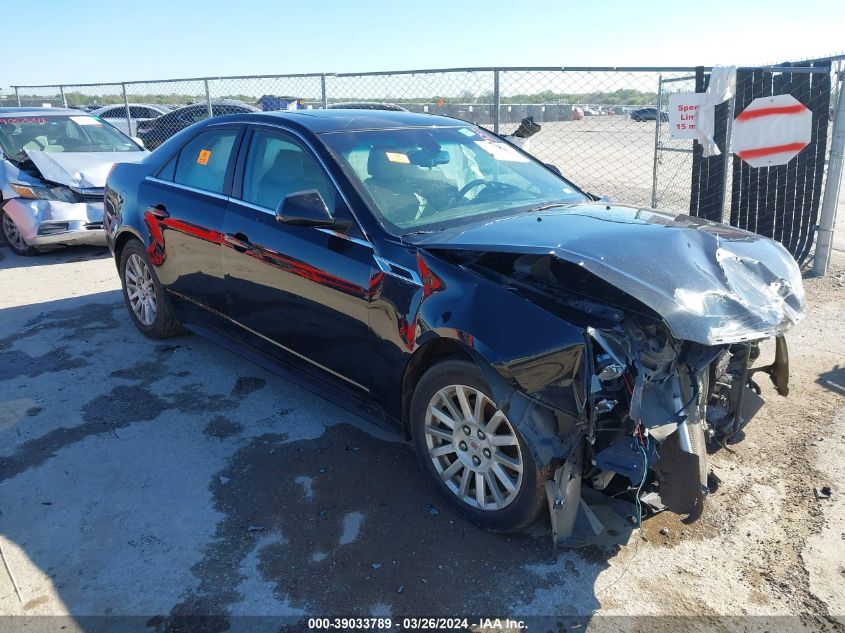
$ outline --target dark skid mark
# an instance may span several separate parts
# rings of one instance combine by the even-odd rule
[[[172,609],[171,616],[202,615],[226,616],[228,606],[242,599],[236,590],[243,577],[237,571],[255,544],[253,534],[281,533],[282,543],[267,546],[259,553],[261,577],[275,583],[278,597],[289,596],[293,607],[305,608],[315,614],[371,615],[373,605],[384,604],[395,614],[490,613],[491,607],[505,613],[508,603],[528,600],[535,590],[565,581],[560,577],[542,578],[522,571],[525,564],[552,564],[557,559],[546,531],[541,537],[493,535],[475,528],[449,509],[425,479],[409,446],[376,439],[353,426],[341,425],[330,428],[318,439],[282,444],[284,438],[270,434],[257,438],[234,455],[228,467],[211,478],[216,509],[226,514],[202,559],[192,570],[200,580],[197,590]],[[345,519],[351,512],[364,515],[357,538],[347,545],[340,545]],[[309,501],[299,477],[311,477],[313,498]],[[613,551],[608,549],[601,563],[590,567],[597,574]],[[583,575],[576,582],[591,583],[595,577]],[[598,601],[578,608],[598,608]]]
[[[177,391],[168,394],[168,397],[172,399],[175,407],[181,412],[186,413],[196,413],[219,412],[233,409],[237,407],[238,402],[217,394],[210,394],[202,391],[199,384],[182,385]]]
[[[232,396],[244,396],[264,388],[266,384],[266,380],[258,377],[250,377],[240,376],[237,380],[235,385],[231,393]]]
[[[90,436],[110,432],[130,425],[135,422],[152,420],[169,407],[166,402],[147,390],[137,386],[119,386],[114,388],[107,394],[98,396],[83,407],[83,424],[68,428],[58,428],[40,437],[21,444],[13,455],[0,459],[0,482],[13,477],[31,468],[39,466],[54,456],[61,449],[81,441]]]
[[[51,373],[84,367],[90,364],[83,356],[71,356],[64,346],[56,347],[42,356],[32,356],[23,352],[11,350],[12,345],[17,341],[35,336],[51,330],[69,329],[74,330],[72,334],[64,336],[59,340],[71,340],[102,331],[106,328],[117,327],[118,323],[112,314],[115,304],[92,303],[65,310],[55,310],[48,313],[43,313],[27,322],[22,331],[0,339],[0,351],[3,355],[3,361],[0,365],[0,381],[23,376],[33,377],[46,373]]]
[[[147,388],[151,382],[162,375],[164,365],[153,362],[141,362],[132,367],[112,372],[112,376],[130,378],[139,382],[134,385],[121,385],[114,387],[106,394],[101,394],[83,406],[82,413],[83,423],[75,427],[54,429],[44,436],[22,443],[10,457],[0,458],[0,481],[13,477],[31,468],[39,466],[54,456],[60,450],[83,440],[92,435],[115,431],[135,423],[153,420],[166,410],[175,409],[182,413],[213,412],[232,409],[237,403],[221,396],[202,392],[197,385],[188,385],[162,399]],[[166,354],[173,350],[163,350]]]
[[[217,416],[206,425],[203,432],[207,437],[219,439],[224,439],[238,434],[244,429],[241,424],[223,416]]]
[[[30,337],[45,331],[60,329],[75,329],[75,335],[65,338],[74,338],[88,334],[95,334],[107,329],[120,327],[121,323],[114,317],[113,312],[120,304],[116,302],[107,304],[101,303],[92,303],[69,309],[56,310],[41,314],[27,322],[23,331],[15,335],[0,340],[0,349],[15,339]]]
[[[22,376],[35,377],[45,373],[53,373],[71,369],[76,369],[89,365],[88,361],[83,358],[69,355],[66,347],[55,348],[40,356],[31,356],[23,352],[4,349],[0,346],[2,353],[2,363],[0,363],[0,381],[5,381]]]

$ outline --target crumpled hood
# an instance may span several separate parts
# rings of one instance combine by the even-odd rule
[[[780,244],[755,234],[698,218],[624,206],[587,203],[453,228],[412,238],[417,245],[428,250],[463,250],[549,255],[577,264],[638,300],[662,316],[675,337],[708,345],[759,339],[782,334],[804,315],[804,291],[798,264]]]
[[[101,188],[105,186],[106,178],[113,164],[117,162],[138,162],[148,155],[147,151],[127,152],[48,152],[32,150],[27,150],[27,154],[42,175],[44,179],[78,189],[93,188]]]

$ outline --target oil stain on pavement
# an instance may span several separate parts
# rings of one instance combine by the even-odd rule
[[[156,623],[161,630],[179,631],[187,625],[209,631],[226,630],[230,608],[244,598],[237,588],[246,579],[240,571],[244,559],[258,546],[258,569],[263,580],[272,583],[278,604],[287,606],[279,614],[289,616],[302,608],[309,612],[371,616],[375,614],[488,613],[511,602],[529,602],[536,591],[558,585],[563,579],[516,572],[526,566],[545,567],[559,562],[545,527],[530,535],[509,536],[487,533],[472,526],[446,506],[426,480],[409,445],[376,438],[354,426],[341,424],[329,428],[315,440],[288,442],[285,434],[268,434],[255,438],[236,453],[226,468],[214,476],[211,486],[216,509],[225,515],[203,557],[192,570],[199,580],[197,588],[172,610],[169,619]],[[581,577],[582,571],[569,565],[570,581],[591,583],[594,578]],[[204,615],[200,622],[183,616]],[[590,565],[596,574],[604,565]]]

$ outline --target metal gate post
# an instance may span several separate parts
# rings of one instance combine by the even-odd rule
[[[129,135],[130,137],[134,135],[132,128],[127,92],[125,83],[121,83],[124,103],[125,109],[125,113],[127,124],[127,128],[129,131]]]
[[[657,185],[658,163],[658,155],[659,137],[661,121],[662,86],[663,82],[662,75],[659,75],[658,80],[657,105],[657,111],[655,131],[653,169],[653,177],[651,203],[651,208],[656,208],[657,204]]]
[[[60,88],[60,92],[62,104],[62,107],[67,108],[67,103],[64,91],[63,84],[58,87]]]
[[[321,81],[321,94],[322,106],[324,109],[327,108],[328,103],[327,102],[326,79],[326,75],[322,73],[320,77]]]
[[[498,134],[499,133],[500,115],[500,98],[499,75],[499,69],[494,69],[493,74],[493,79],[494,83],[493,90],[493,131]]]
[[[834,121],[829,161],[824,194],[819,220],[818,231],[818,238],[813,261],[813,273],[820,276],[826,275],[829,266],[831,255],[834,229],[843,170],[843,153],[845,153],[845,98],[843,98],[843,87],[845,87],[845,72],[840,72],[838,78],[839,95]]]
[[[21,101],[18,87],[16,85],[15,87],[15,92],[17,104],[18,107],[21,107]]]
[[[733,120],[734,118],[736,96],[734,95],[729,99],[725,138],[724,155],[724,171],[722,183],[721,201],[720,205],[721,213],[720,221],[724,222],[726,215],[725,205],[727,200],[727,185],[731,155],[731,141]],[[715,105],[714,107],[714,118],[715,116]]]
[[[208,79],[204,79],[204,83],[206,98],[207,114],[210,119],[213,115],[213,112],[211,103],[209,87]]]

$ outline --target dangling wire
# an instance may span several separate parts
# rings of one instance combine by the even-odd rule
[[[649,440],[647,436],[643,437],[641,430],[641,423],[638,423],[637,428],[638,435],[640,439],[639,448],[643,457],[643,475],[637,490],[636,500],[637,516],[637,524],[638,537],[635,542],[634,552],[620,575],[606,586],[596,591],[597,595],[602,593],[609,589],[621,580],[625,576],[638,553],[638,549],[639,543],[642,538],[641,523],[642,515],[642,511],[640,499],[640,493],[647,477],[648,459],[646,450]]]

